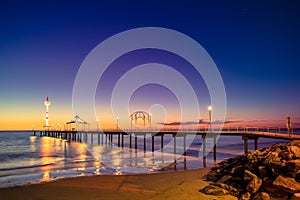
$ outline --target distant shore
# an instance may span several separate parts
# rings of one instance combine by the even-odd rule
[[[129,175],[103,175],[62,179],[51,182],[13,187],[9,188],[0,189],[0,193],[1,199],[11,200],[10,199],[16,200],[20,199],[24,200],[41,199],[45,200],[62,199],[71,199],[76,200],[87,199],[103,199],[107,200],[118,199],[128,199],[132,200],[151,199],[189,199],[194,200],[205,199],[212,200],[217,198],[209,195],[202,194],[199,190],[208,184],[204,179],[210,168],[202,168],[202,169],[182,171],[149,174]],[[235,197],[227,195],[221,197],[217,197],[218,199],[236,199]]]

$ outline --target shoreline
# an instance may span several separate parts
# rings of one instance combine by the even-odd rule
[[[71,199],[78,200],[83,198],[86,199],[128,199],[132,200],[149,199],[205,199],[212,200],[217,198],[220,199],[236,199],[235,197],[228,195],[220,197],[202,194],[199,190],[209,184],[204,178],[210,168],[203,168],[199,169],[170,172],[164,172],[147,174],[125,175],[100,175],[68,178],[56,180],[49,182],[4,188],[0,189],[0,196],[4,199],[22,199],[26,200],[33,199]]]

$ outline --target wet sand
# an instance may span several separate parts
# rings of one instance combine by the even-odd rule
[[[203,194],[198,190],[209,184],[204,181],[205,174],[209,171],[209,168],[195,170],[172,172],[168,172],[152,174],[126,175],[103,175],[63,179],[50,182],[0,189],[0,195],[1,199],[10,200],[8,199],[21,200],[31,200],[35,199],[40,200],[56,199],[65,200],[63,199],[82,200],[103,199],[108,200],[119,199],[142,200],[149,199],[153,200],[168,199],[186,199],[193,200],[206,199],[210,200],[217,199],[224,199],[229,200],[237,198],[228,195],[221,197],[211,196]]]

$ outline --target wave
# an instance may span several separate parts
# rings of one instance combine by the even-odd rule
[[[42,167],[51,165],[55,165],[55,163],[47,163],[45,164],[32,165],[24,166],[11,167],[5,168],[0,168],[0,171],[8,171],[13,170],[24,169],[31,168]]]

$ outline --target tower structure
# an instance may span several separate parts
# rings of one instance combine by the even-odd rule
[[[46,105],[46,116],[45,123],[46,121],[45,126],[45,127],[49,127],[49,106],[51,105],[51,101],[50,103],[48,96],[44,102],[45,107]]]

